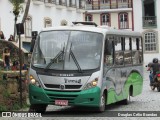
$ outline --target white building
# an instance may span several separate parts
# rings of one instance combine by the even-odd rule
[[[122,29],[133,30],[133,15],[132,4],[132,0],[86,0],[86,11],[84,17],[85,21],[93,21],[97,23],[99,25],[105,25],[110,26],[117,29]]]
[[[134,30],[137,31],[141,32],[143,36],[144,55],[144,62],[146,65],[149,61],[150,63],[154,57],[159,58],[160,60],[160,9],[159,11],[160,0],[133,0],[133,4],[134,20]]]
[[[23,35],[22,36],[22,47],[28,49],[28,46],[30,46],[31,38],[31,32],[34,31],[39,31],[44,27],[58,26],[62,25],[66,23],[69,25],[72,24],[73,21],[83,21],[83,15],[85,4],[85,0],[31,0],[31,2],[28,17],[24,25],[25,34]],[[9,0],[0,0],[0,12],[1,10],[0,17],[0,30],[2,30],[3,31],[7,41],[9,37],[9,35],[14,33],[14,20],[13,7]],[[24,12],[23,12],[19,15],[17,23],[19,23],[23,20],[22,19]],[[27,3],[25,3],[23,5],[25,10],[25,4]]]

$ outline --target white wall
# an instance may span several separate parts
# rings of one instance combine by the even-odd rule
[[[134,31],[142,32],[142,1],[140,0],[133,0],[133,7],[134,21]]]
[[[70,11],[65,8],[66,9],[57,9],[55,6],[51,7],[46,7],[44,3],[41,5],[36,5],[31,1],[29,12],[29,14],[32,18],[32,29],[33,31],[37,31],[41,30],[44,26],[44,18],[47,17],[51,18],[52,20],[52,26],[59,26],[61,24],[61,20],[65,19],[66,21],[67,19],[68,24],[72,24],[72,21],[83,21],[83,13],[80,13],[75,10],[76,11]],[[1,23],[0,22],[1,29],[4,33],[7,40],[8,40],[10,34],[13,34],[14,28],[14,16],[12,12],[12,6],[10,2],[9,4],[9,0],[0,0],[0,11],[1,11],[0,15]],[[18,18],[17,24],[18,23],[22,21],[23,14],[22,12]],[[25,9],[25,4],[24,7]]]
[[[10,34],[13,34],[14,26],[14,16],[12,12],[12,7],[10,3],[9,4],[9,0],[0,0],[0,12],[1,10],[0,15],[1,22],[0,25],[1,23],[0,27],[1,25],[1,30],[2,30],[7,40],[8,40]]]
[[[160,9],[159,11],[160,0],[155,0],[156,2],[155,6],[156,5],[157,24],[158,24],[157,27],[157,28],[152,29],[154,28],[143,29],[142,22],[143,22],[142,19],[142,0],[133,0],[133,4],[134,18],[134,30],[137,31],[141,32],[141,33],[147,30],[154,30],[158,32],[158,40],[159,44],[158,42],[159,48],[159,52],[160,50]],[[160,59],[160,52],[156,53],[145,53],[144,56],[144,64],[148,64],[148,62],[151,62],[154,57],[155,59],[155,57]]]

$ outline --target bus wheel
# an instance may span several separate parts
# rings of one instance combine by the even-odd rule
[[[124,105],[128,105],[130,100],[130,95],[128,95],[127,99],[122,100],[122,104]]]
[[[120,104],[124,105],[128,105],[130,101],[130,97],[131,95],[130,90],[128,96],[126,99],[125,99],[121,101],[120,100]]]
[[[103,95],[101,97],[100,101],[100,105],[98,109],[98,112],[104,112],[106,107],[106,96],[104,92]]]
[[[47,106],[46,104],[31,104],[29,110],[29,112],[34,112],[41,113],[45,113]]]

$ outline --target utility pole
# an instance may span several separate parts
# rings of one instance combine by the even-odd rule
[[[19,35],[19,61],[20,65],[19,74],[19,84],[20,88],[19,86],[20,90],[20,105],[22,109],[22,56],[21,43],[21,34],[24,34],[24,30],[23,23],[20,23],[16,24],[16,26],[17,30],[16,28],[17,32],[18,37]]]

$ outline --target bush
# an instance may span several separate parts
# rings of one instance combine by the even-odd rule
[[[7,111],[7,109],[6,105],[2,104],[0,104],[0,111]]]

